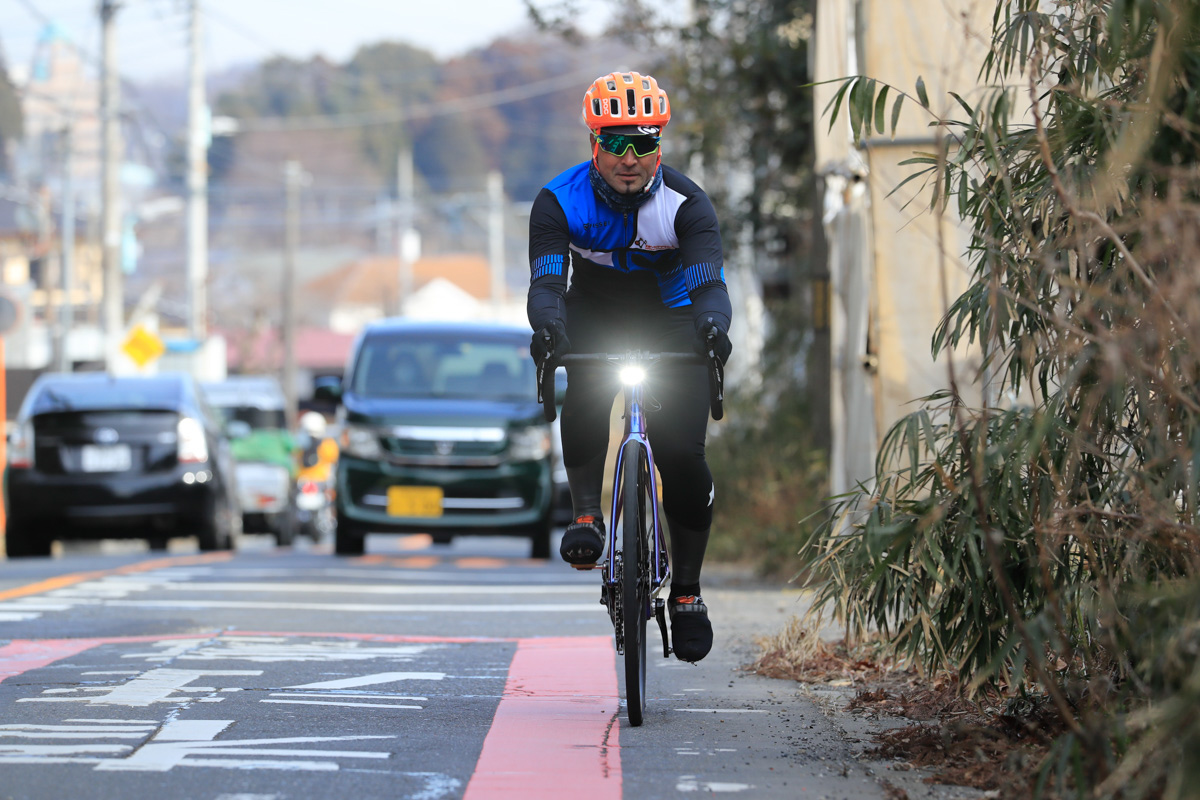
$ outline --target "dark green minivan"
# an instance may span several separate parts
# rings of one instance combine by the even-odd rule
[[[344,555],[363,554],[367,532],[429,533],[435,542],[447,543],[457,534],[500,534],[530,537],[534,558],[548,558],[553,519],[552,433],[537,402],[534,366],[528,352],[530,332],[521,327],[493,324],[437,323],[385,320],[369,324],[356,339],[342,383],[318,385],[316,397],[337,400],[342,431],[336,482],[336,553]]]

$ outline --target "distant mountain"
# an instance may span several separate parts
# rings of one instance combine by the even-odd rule
[[[500,39],[460,57],[441,62],[429,52],[406,44],[386,42],[365,46],[343,65],[319,57],[303,61],[275,58],[242,75],[226,90],[216,95],[215,113],[239,119],[246,131],[280,130],[281,148],[287,145],[286,131],[338,130],[353,131],[361,157],[376,170],[386,185],[394,185],[397,154],[404,143],[412,147],[420,185],[434,192],[471,190],[489,170],[501,170],[509,196],[530,201],[547,179],[587,155],[586,136],[578,121],[583,90],[599,74],[628,66],[637,57],[625,46],[610,39],[568,43],[559,38],[532,32]],[[221,165],[214,165],[214,180],[221,181]],[[226,153],[221,163],[233,163],[233,154]]]

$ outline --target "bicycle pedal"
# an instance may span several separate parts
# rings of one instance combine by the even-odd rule
[[[582,571],[586,571],[598,569],[602,568],[603,564],[599,563],[593,564],[585,564],[581,565],[575,564],[570,564],[571,567],[577,570]]]

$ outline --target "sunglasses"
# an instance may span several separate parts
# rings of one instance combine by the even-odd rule
[[[661,137],[644,134],[633,135],[609,133],[599,133],[595,137],[600,148],[606,152],[618,157],[623,157],[631,147],[637,157],[644,157],[657,152],[660,146]]]

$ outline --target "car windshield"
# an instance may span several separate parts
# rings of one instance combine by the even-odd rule
[[[269,429],[286,429],[286,415],[282,409],[266,409],[253,406],[215,406],[215,409],[226,423],[235,420],[245,422],[254,430]]]
[[[31,407],[31,414],[112,409],[177,409],[181,403],[181,385],[175,381],[137,379],[139,380],[77,381],[52,382],[44,384],[38,391]]]
[[[463,335],[453,336],[379,336],[368,337],[363,344],[354,373],[351,390],[358,395],[368,397],[435,397],[532,401],[536,399],[534,366],[524,342]]]

